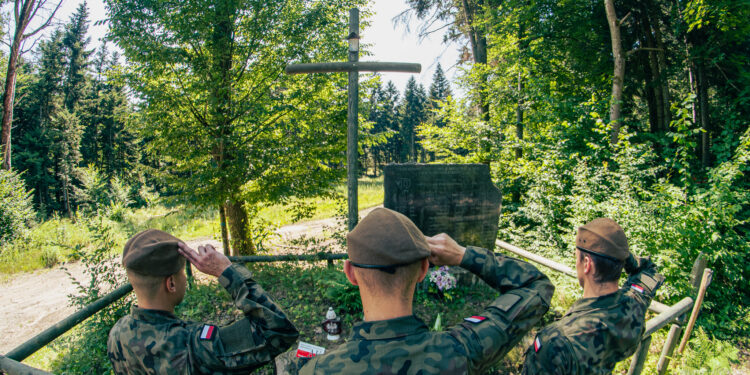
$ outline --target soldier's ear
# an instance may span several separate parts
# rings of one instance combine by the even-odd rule
[[[418,278],[417,282],[420,282],[424,280],[429,269],[429,262],[428,258],[424,258],[421,265],[420,270],[419,278]]]
[[[595,270],[595,266],[592,258],[590,255],[586,254],[584,257],[583,268],[584,273],[587,274],[593,274]]]
[[[174,293],[177,290],[176,285],[174,278],[174,275],[170,275],[172,276],[169,276],[164,279],[164,283],[167,291]]]
[[[356,286],[360,286],[350,261],[349,260],[345,260],[344,266],[343,270],[346,276],[350,283]]]

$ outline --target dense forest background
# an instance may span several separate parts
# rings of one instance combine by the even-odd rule
[[[398,20],[420,34],[449,29],[446,39],[462,47],[458,85],[466,95],[454,96],[440,66],[428,88],[411,80],[402,94],[390,83],[368,74],[361,87],[360,171],[377,177],[385,164],[394,162],[487,163],[504,194],[500,236],[514,244],[557,259],[569,259],[576,227],[598,216],[612,217],[624,227],[634,252],[654,257],[668,280],[659,297],[669,303],[693,293],[687,278],[694,260],[702,252],[716,273],[699,324],[721,339],[744,341],[750,334],[750,179],[748,175],[750,150],[750,3],[746,0],[602,1],[522,0],[413,0]],[[285,76],[283,66],[293,62],[345,60],[347,8],[367,5],[359,0],[308,1],[184,1],[178,6],[132,0],[106,0],[112,44],[90,48],[86,5],[19,59],[13,105],[10,169],[0,172],[0,245],[23,240],[29,228],[52,217],[78,218],[104,209],[142,207],[159,201],[215,209],[220,218],[223,242],[235,253],[255,252],[253,216],[260,204],[331,195],[345,173],[346,80],[343,75]]]

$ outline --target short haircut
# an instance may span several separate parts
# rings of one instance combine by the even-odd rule
[[[593,276],[593,280],[598,283],[613,282],[619,281],[624,265],[624,263],[620,261],[615,261],[604,257],[592,252],[587,252],[579,251],[579,258],[582,262],[586,255],[589,255],[595,267],[595,273]]]
[[[403,266],[398,266],[393,274],[377,269],[373,269],[355,268],[355,272],[361,284],[365,284],[373,292],[385,295],[393,295],[395,294],[404,299],[411,299],[409,285],[415,285],[418,278],[422,260],[417,261]]]
[[[151,298],[155,297],[165,278],[170,276],[158,276],[146,275],[126,268],[126,272],[129,280],[134,289],[144,294],[147,298]],[[185,265],[186,259],[182,257],[179,261],[182,264],[179,271],[171,276],[181,272]]]

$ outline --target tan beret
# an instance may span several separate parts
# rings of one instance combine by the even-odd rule
[[[122,259],[123,265],[128,269],[144,275],[153,276],[167,276],[172,275],[178,272],[184,264],[181,260],[183,257],[178,251],[178,243],[182,242],[177,238],[165,232],[154,229],[149,229],[137,234],[127,241],[124,247]]]
[[[629,249],[627,239],[623,230],[614,220],[606,218],[598,218],[578,228],[578,232],[576,240],[576,247],[581,250],[596,253],[615,260],[625,261],[629,256]]]
[[[376,208],[357,225],[347,236],[347,250],[350,261],[364,265],[382,266],[405,265],[425,258],[430,255],[429,247],[423,234],[410,219],[398,212],[384,208]]]

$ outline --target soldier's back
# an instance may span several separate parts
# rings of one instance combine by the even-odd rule
[[[623,288],[612,294],[596,298],[585,298],[577,301],[561,319],[542,329],[537,335],[531,347],[527,350],[524,371],[527,375],[553,372],[561,374],[610,374],[617,363],[633,354],[639,342],[645,326],[645,307],[630,290]]]
[[[110,332],[108,340],[108,353],[115,374],[190,374],[188,363],[188,335],[187,324],[168,313],[151,310],[142,310],[137,313],[138,318],[134,318],[133,314],[124,317],[115,324]]]
[[[462,346],[449,332],[430,332],[422,321],[413,316],[409,316],[384,322],[367,322],[357,325],[351,339],[334,350],[312,360],[302,368],[300,374],[452,374],[464,374],[468,372],[468,359]]]

